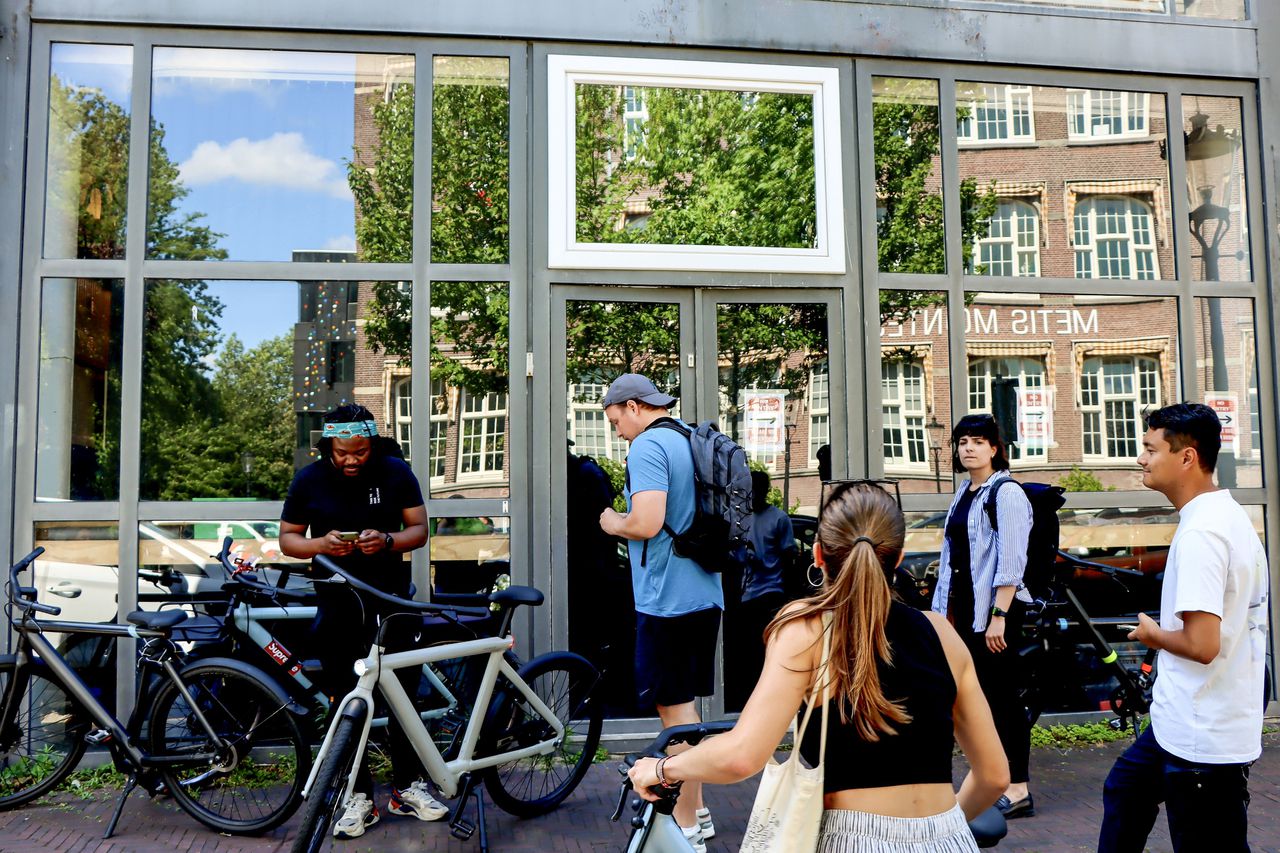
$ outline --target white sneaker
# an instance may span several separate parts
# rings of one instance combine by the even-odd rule
[[[432,796],[425,782],[419,780],[402,790],[393,789],[389,802],[388,811],[398,815],[414,816],[423,821],[434,821],[442,819],[450,813],[450,809]]]
[[[695,853],[706,853],[707,850],[699,823],[691,827],[680,827],[684,836],[691,846]]]
[[[348,801],[343,815],[335,824],[333,830],[333,837],[341,839],[348,839],[360,837],[367,828],[377,823],[381,817],[372,801],[364,793],[356,793]]]
[[[711,839],[715,836],[715,828],[708,808],[699,808],[695,813],[701,833],[704,842]]]

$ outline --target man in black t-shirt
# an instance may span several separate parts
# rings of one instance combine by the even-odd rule
[[[374,418],[363,406],[345,405],[326,415],[318,448],[320,459],[296,473],[283,508],[279,542],[284,554],[305,559],[322,553],[360,579],[385,592],[407,598],[410,588],[410,568],[402,553],[421,547],[427,539],[427,516],[421,489],[410,467],[399,457],[397,443],[378,436]],[[421,621],[415,617],[390,617],[394,607],[374,600],[362,600],[350,587],[317,585],[318,613],[313,631],[322,665],[322,684],[335,703],[355,685],[354,662],[366,655],[382,621],[388,620],[383,636],[388,652],[412,647]],[[448,815],[448,809],[433,798],[422,779],[422,768],[401,727],[391,719],[388,732],[394,787],[388,808],[391,812],[435,821]],[[336,838],[355,838],[380,819],[373,801],[373,786],[366,756],[362,761],[353,795],[333,830]],[[406,669],[398,673],[410,697],[417,691],[417,679]]]

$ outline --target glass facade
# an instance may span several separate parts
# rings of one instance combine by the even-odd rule
[[[92,581],[96,619],[163,593],[150,581],[162,566],[211,582],[210,550],[222,536],[278,560],[276,519],[294,473],[315,459],[322,415],[342,403],[363,404],[419,477],[430,520],[428,545],[407,557],[422,593],[482,591],[503,575],[546,591],[548,602],[519,625],[534,653],[567,646],[611,665],[610,717],[646,717],[627,680],[631,575],[618,542],[598,532],[599,510],[622,499],[627,449],[599,405],[608,383],[622,371],[643,372],[679,400],[674,415],[719,423],[772,481],[768,499],[792,516],[799,553],[785,563],[788,591],[799,591],[824,478],[894,477],[911,520],[907,554],[925,578],[940,546],[940,519],[954,490],[949,429],[964,413],[992,413],[1009,435],[1014,476],[1067,487],[1063,544],[1084,555],[1155,565],[1172,535],[1166,508],[1153,508],[1136,466],[1146,410],[1187,398],[1211,404],[1227,430],[1217,478],[1262,522],[1274,449],[1274,323],[1265,260],[1276,225],[1264,194],[1258,78],[1207,69],[1203,78],[1100,60],[1087,44],[1076,69],[1045,67],[995,53],[982,71],[888,44],[871,56],[809,50],[789,27],[772,52],[591,44],[612,38],[525,40],[345,35],[337,24],[312,33],[208,31],[175,19],[167,29],[38,24],[31,59],[26,216],[11,230],[31,247],[14,292],[15,414],[14,545],[46,544],[49,583]],[[1154,36],[1167,28],[1254,33],[1243,0],[1030,0],[989,10],[999,25],[1041,16],[1078,38],[1097,22]],[[582,478],[599,474],[594,504]],[[721,673],[739,665],[726,646]],[[717,695],[710,711],[737,710]]]

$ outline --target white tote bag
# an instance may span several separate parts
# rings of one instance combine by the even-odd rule
[[[808,699],[806,710],[794,740],[790,756],[781,765],[772,756],[764,769],[741,847],[741,853],[812,853],[816,849],[823,809],[823,765],[827,735],[827,711],[823,686],[830,648],[830,616],[824,612],[822,656],[813,690]],[[816,766],[807,769],[800,760],[800,747],[815,704],[823,700],[819,758]]]

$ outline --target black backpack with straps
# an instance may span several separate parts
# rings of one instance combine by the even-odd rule
[[[672,418],[664,417],[653,422],[647,429],[662,428],[677,431],[689,440],[693,460],[695,505],[694,518],[687,531],[676,532],[664,520],[663,529],[672,537],[674,553],[697,562],[707,572],[720,572],[726,566],[740,561],[743,548],[751,549],[751,533],[753,520],[751,477],[745,450],[731,439],[719,431],[712,421],[704,421],[693,429]],[[647,559],[647,541],[642,552],[642,567]]]
[[[1011,483],[1020,487],[1026,495],[1032,508],[1032,524],[1027,547],[1027,564],[1023,582],[1034,594],[1042,593],[1051,577],[1052,567],[1057,558],[1060,532],[1058,510],[1066,503],[1064,487],[1034,482],[1020,482],[1010,477],[1001,479],[993,485],[985,503],[985,508],[993,534],[999,532],[996,501],[999,488]]]

